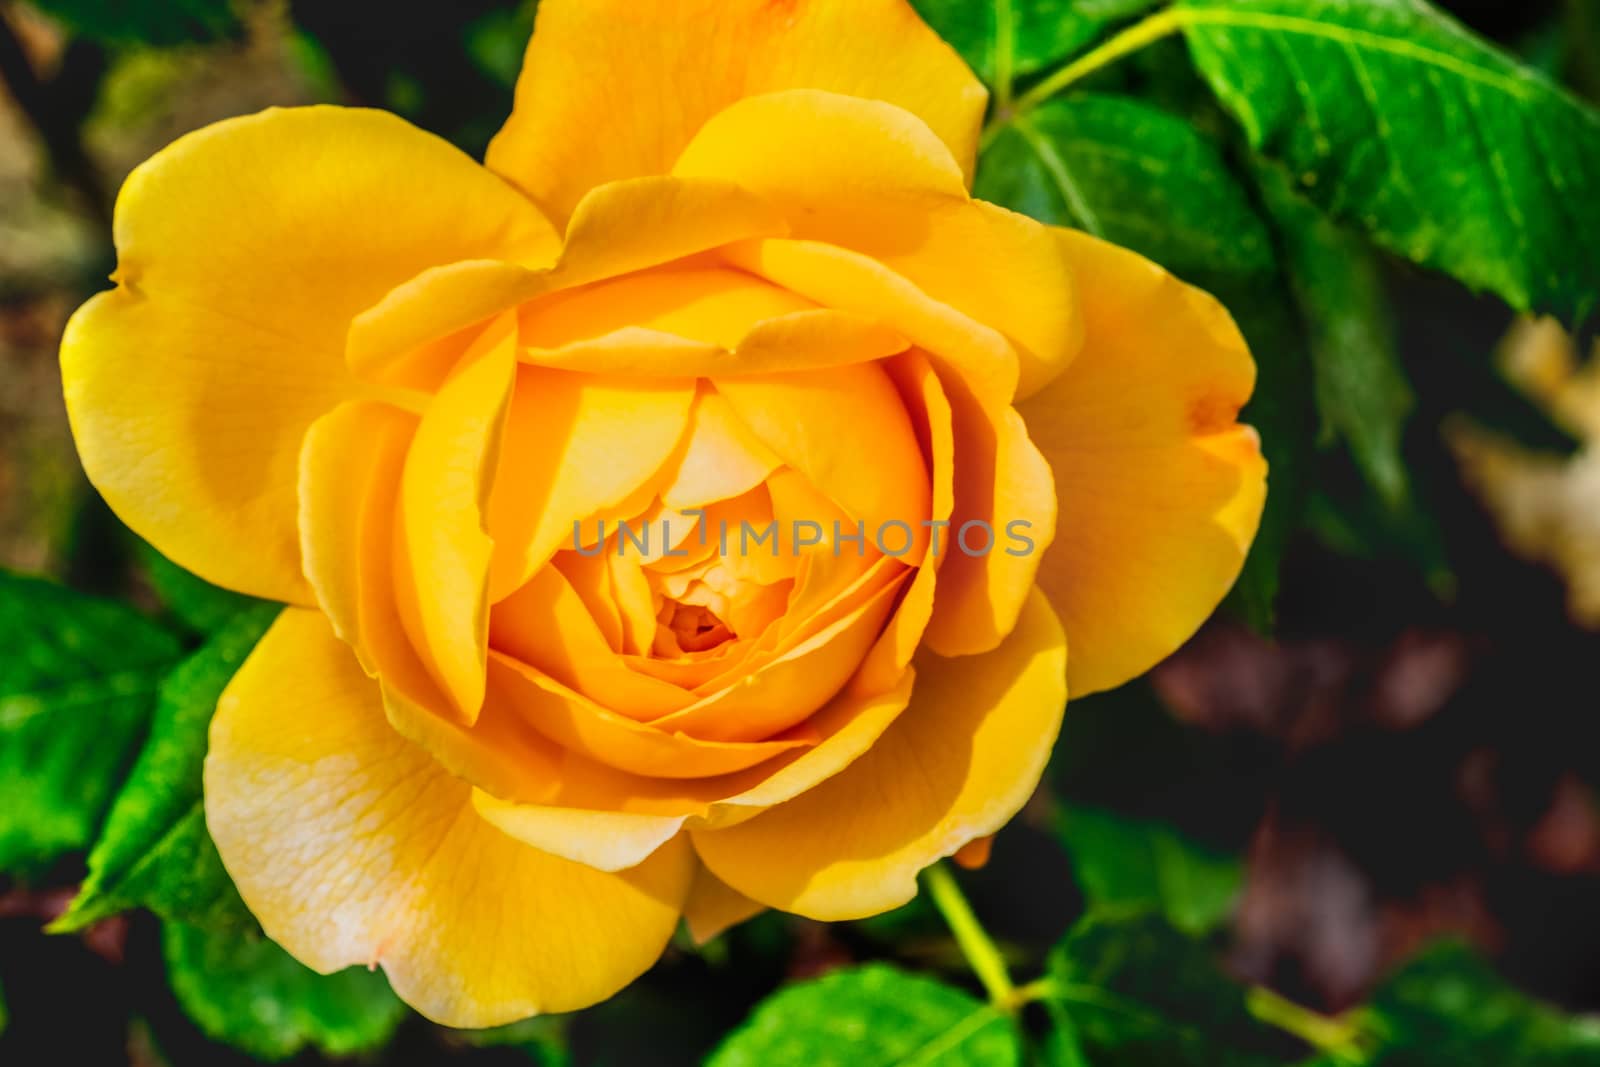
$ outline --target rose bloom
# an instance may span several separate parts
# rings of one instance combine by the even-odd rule
[[[269,110],[183,136],[131,174],[116,205],[117,283],[74,315],[61,348],[68,411],[88,475],[126,523],[177,562],[219,585],[288,604],[218,703],[205,770],[206,819],[226,867],[267,934],[312,969],[380,965],[405,1001],[447,1025],[483,1026],[602,1000],[654,963],[682,917],[702,940],[766,907],[830,921],[872,915],[912,899],[920,869],[1000,830],[1036,788],[1068,699],[1130,679],[1185,641],[1234,581],[1260,517],[1266,473],[1254,432],[1236,422],[1255,369],[1233,321],[1218,302],[1130,252],[969,198],[985,92],[959,58],[899,0],[544,0],[511,116],[482,165],[386,112],[327,107]],[[714,536],[720,522],[779,525],[779,549]],[[913,530],[908,552],[884,552],[875,534],[896,522]],[[622,520],[656,533],[648,553],[617,537]],[[823,527],[820,543],[792,536],[795,521]]]

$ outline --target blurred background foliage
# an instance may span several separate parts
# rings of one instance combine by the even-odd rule
[[[1219,617],[1149,678],[1072,705],[1044,787],[980,869],[959,876],[975,911],[1036,1000],[1021,1016],[1036,1062],[1067,1067],[1600,1064],[1600,924],[1600,765],[1593,667],[1600,659],[1600,391],[1588,334],[1572,335],[1355,238],[1304,199],[1293,170],[1261,165],[1174,38],[1088,77],[1078,93],[997,128],[977,177],[979,195],[1134,246],[1225,299],[1261,358],[1262,386],[1251,412],[1273,457],[1273,516],[1246,579]],[[186,130],[266,106],[333,102],[389,108],[479,156],[509,108],[535,5],[496,0],[414,3],[373,0],[0,0],[0,569],[54,580],[3,578],[0,645],[32,651],[0,667],[0,1062],[192,1066],[356,1056],[364,1063],[647,1065],[700,1062],[738,1027],[715,1064],[1016,1063],[1012,1030],[987,1004],[927,894],[893,914],[830,926],[765,915],[700,948],[683,940],[637,985],[592,1010],[481,1033],[446,1032],[403,1010],[377,974],[314,977],[257,935],[216,861],[200,818],[197,770],[211,702],[271,615],[187,576],[124,531],[82,479],[62,410],[55,352],[65,318],[109,273],[112,195],[131,167]],[[1466,25],[1590,101],[1600,98],[1600,11],[1588,0],[1447,0]],[[1009,66],[1019,95],[1153,5],[1145,0],[1015,0]],[[987,79],[997,74],[994,6],[974,0],[918,0],[920,10]],[[68,703],[96,709],[92,729],[36,734],[37,693],[66,657],[102,671]],[[1551,259],[1592,269],[1600,232],[1572,229]]]

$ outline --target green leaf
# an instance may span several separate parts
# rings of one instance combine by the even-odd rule
[[[1377,1038],[1367,1058],[1357,1061],[1365,1067],[1456,1067],[1463,1064],[1491,1064],[1521,1067],[1589,1067],[1600,1062],[1600,1018],[1570,1018],[1510,987],[1466,947],[1447,944],[1425,954],[1383,985],[1361,1015],[1362,1027]]]
[[[225,872],[205,828],[201,778],[210,721],[219,695],[277,613],[278,605],[259,605],[240,614],[165,680],[148,740],[106,820],[105,828],[89,857],[89,875],[69,910],[51,927],[55,932],[70,932],[109,915],[136,907],[147,907],[166,918],[214,926],[247,926],[253,923]]]
[[[171,922],[164,924],[162,942],[169,980],[180,1005],[203,1032],[213,1039],[272,1062],[287,1059],[309,1046],[336,1057],[374,1049],[386,1044],[405,1015],[404,1005],[395,997],[382,974],[358,967],[322,976],[299,963],[270,940],[252,933],[217,932]]]
[[[0,870],[36,869],[71,851],[88,848],[148,725],[160,681],[182,655],[176,638],[127,607],[78,594],[46,582],[0,572],[0,733]]]
[[[1295,191],[1281,172],[1261,167],[1260,186],[1281,240],[1291,287],[1306,327],[1315,380],[1315,392],[1324,440],[1343,440],[1367,481],[1390,508],[1398,510],[1408,504],[1412,491],[1401,451],[1405,424],[1415,399],[1398,354],[1390,313],[1376,261],[1364,243],[1334,224]]]
[[[1069,805],[1056,817],[1056,833],[1069,852],[1077,880],[1091,906],[1157,910],[1180,930],[1196,934],[1208,932],[1228,917],[1242,884],[1242,867],[1235,858],[1213,852],[1160,822],[1130,819],[1105,810]]]
[[[1187,938],[1153,913],[1115,915],[1091,912],[1052,952],[1049,997],[1066,1010],[1088,1063],[1098,1067],[1263,1067],[1284,1063],[1294,1044],[1258,1022],[1247,1010],[1243,989],[1223,974],[1204,944]]]
[[[265,604],[262,600],[217,587],[172,562],[147,543],[140,541],[136,549],[145,576],[163,607],[190,632],[203,636],[218,630],[242,611]]]
[[[1022,1063],[1021,1039],[1011,1021],[996,1008],[928,978],[912,975],[880,963],[833,972],[819,979],[796,983],[766,999],[748,1021],[724,1042],[708,1062],[709,1067],[856,1067],[860,1065],[922,1067],[1006,1067]]]
[[[81,0],[29,0],[33,6],[61,22],[75,33],[111,44],[140,45],[175,45],[195,41],[211,41],[237,34],[242,27],[232,0]]]
[[[1090,1067],[1081,1045],[1076,1026],[1065,1006],[1059,999],[1048,998],[1042,1002],[1051,1026],[1037,1046],[1037,1059],[1042,1067]]]
[[[985,83],[993,88],[1002,70],[1009,69],[1012,78],[1037,73],[1074,53],[1095,38],[1106,22],[1152,5],[1156,0],[1100,0],[1096,6],[1105,9],[1105,14],[1091,14],[1079,0],[912,0],[913,5],[934,30],[955,48]]]
[[[1279,268],[1270,230],[1216,147],[1186,121],[1132,99],[1102,94],[1078,94],[1049,101],[1001,128],[980,160],[974,194],[1049,223],[1077,227],[1146,256],[1180,277],[1213,293],[1231,310],[1259,364],[1256,393],[1242,416],[1261,433],[1273,480],[1263,522],[1234,596],[1244,615],[1262,629],[1270,622],[1280,560],[1300,513],[1314,443],[1311,369]]]
[[[1257,184],[1276,230],[1295,300],[1306,328],[1315,377],[1321,444],[1343,445],[1362,478],[1344,491],[1340,483],[1325,480],[1313,487],[1306,508],[1306,524],[1339,553],[1362,559],[1395,554],[1423,571],[1433,588],[1444,594],[1455,582],[1435,518],[1419,506],[1403,453],[1405,429],[1416,399],[1400,358],[1380,268],[1369,246],[1333,222],[1297,192],[1280,169],[1262,163],[1256,167]]]
[[[1085,93],[1052,100],[1002,126],[980,161],[973,194],[1052,224],[1076,227],[1143,254],[1187,280],[1227,278],[1253,281],[1276,272],[1270,232],[1216,149],[1187,122],[1129,97]]]
[[[567,1028],[571,1018],[567,1016],[541,1015],[493,1028],[475,1030],[447,1029],[446,1034],[453,1040],[474,1048],[514,1048],[526,1054],[532,1062],[540,1067],[570,1067],[572,1058],[568,1050]]]
[[[1130,18],[1156,6],[1161,0],[1075,0],[1074,6],[1078,14],[1085,17],[1106,20],[1118,20]]]
[[[1382,245],[1418,263],[1449,273],[1474,288],[1491,290],[1518,310],[1539,309],[1581,319],[1593,304],[1600,279],[1600,243],[1583,238],[1600,231],[1600,118],[1540,75],[1496,50],[1420,0],[1184,0],[1175,11],[1198,68],[1258,151],[1288,168],[1308,196],[1336,219],[1360,225]]]

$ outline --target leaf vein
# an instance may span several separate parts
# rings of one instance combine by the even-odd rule
[[[1080,221],[1086,231],[1096,236],[1104,236],[1103,225],[1087,202],[1064,161],[1049,142],[1025,119],[1018,119],[1015,126],[1043,163],[1068,207]]]
[[[911,1051],[907,1057],[896,1061],[895,1067],[921,1067],[934,1062],[936,1057],[956,1047],[989,1024],[1000,1017],[994,1008],[986,1005],[970,1013],[958,1023]]]
[[[1410,41],[1300,16],[1192,8],[1185,11],[1185,21],[1191,25],[1217,25],[1249,30],[1267,31],[1274,30],[1337,42],[1347,49],[1361,47],[1440,68],[1523,100],[1534,94],[1527,84],[1511,75],[1477,66],[1460,57]]]

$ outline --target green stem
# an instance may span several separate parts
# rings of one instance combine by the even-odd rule
[[[1009,93],[1002,94],[992,120],[983,133],[981,143],[985,147],[1001,129],[1076,82],[1182,28],[1187,16],[1183,9],[1170,9],[1151,16],[1117,34],[1097,47],[1038,83],[1007,107],[1005,98]]]
[[[1000,113],[1011,109],[1014,72],[1014,30],[1012,0],[994,0],[995,30],[995,52],[993,69],[996,97],[996,108]]]
[[[1363,1033],[1359,1024],[1349,1016],[1329,1017],[1303,1007],[1264,987],[1250,988],[1246,997],[1246,1007],[1255,1018],[1297,1037],[1320,1052],[1326,1053],[1339,1062],[1361,1062],[1360,1045]]]
[[[975,915],[946,864],[940,863],[927,869],[922,876],[931,898],[952,932],[959,947],[993,1003],[1007,1012],[1014,1011],[1016,992],[1000,952]]]
[[[1016,988],[1012,994],[1012,1000],[1016,1005],[1021,1006],[1050,998],[1055,993],[1056,987],[1055,979],[1048,977],[1043,977]]]
[[[1121,32],[1037,84],[1017,101],[1017,111],[1029,110],[1076,82],[1122,58],[1180,29],[1186,14],[1179,9],[1170,9],[1151,16]]]

